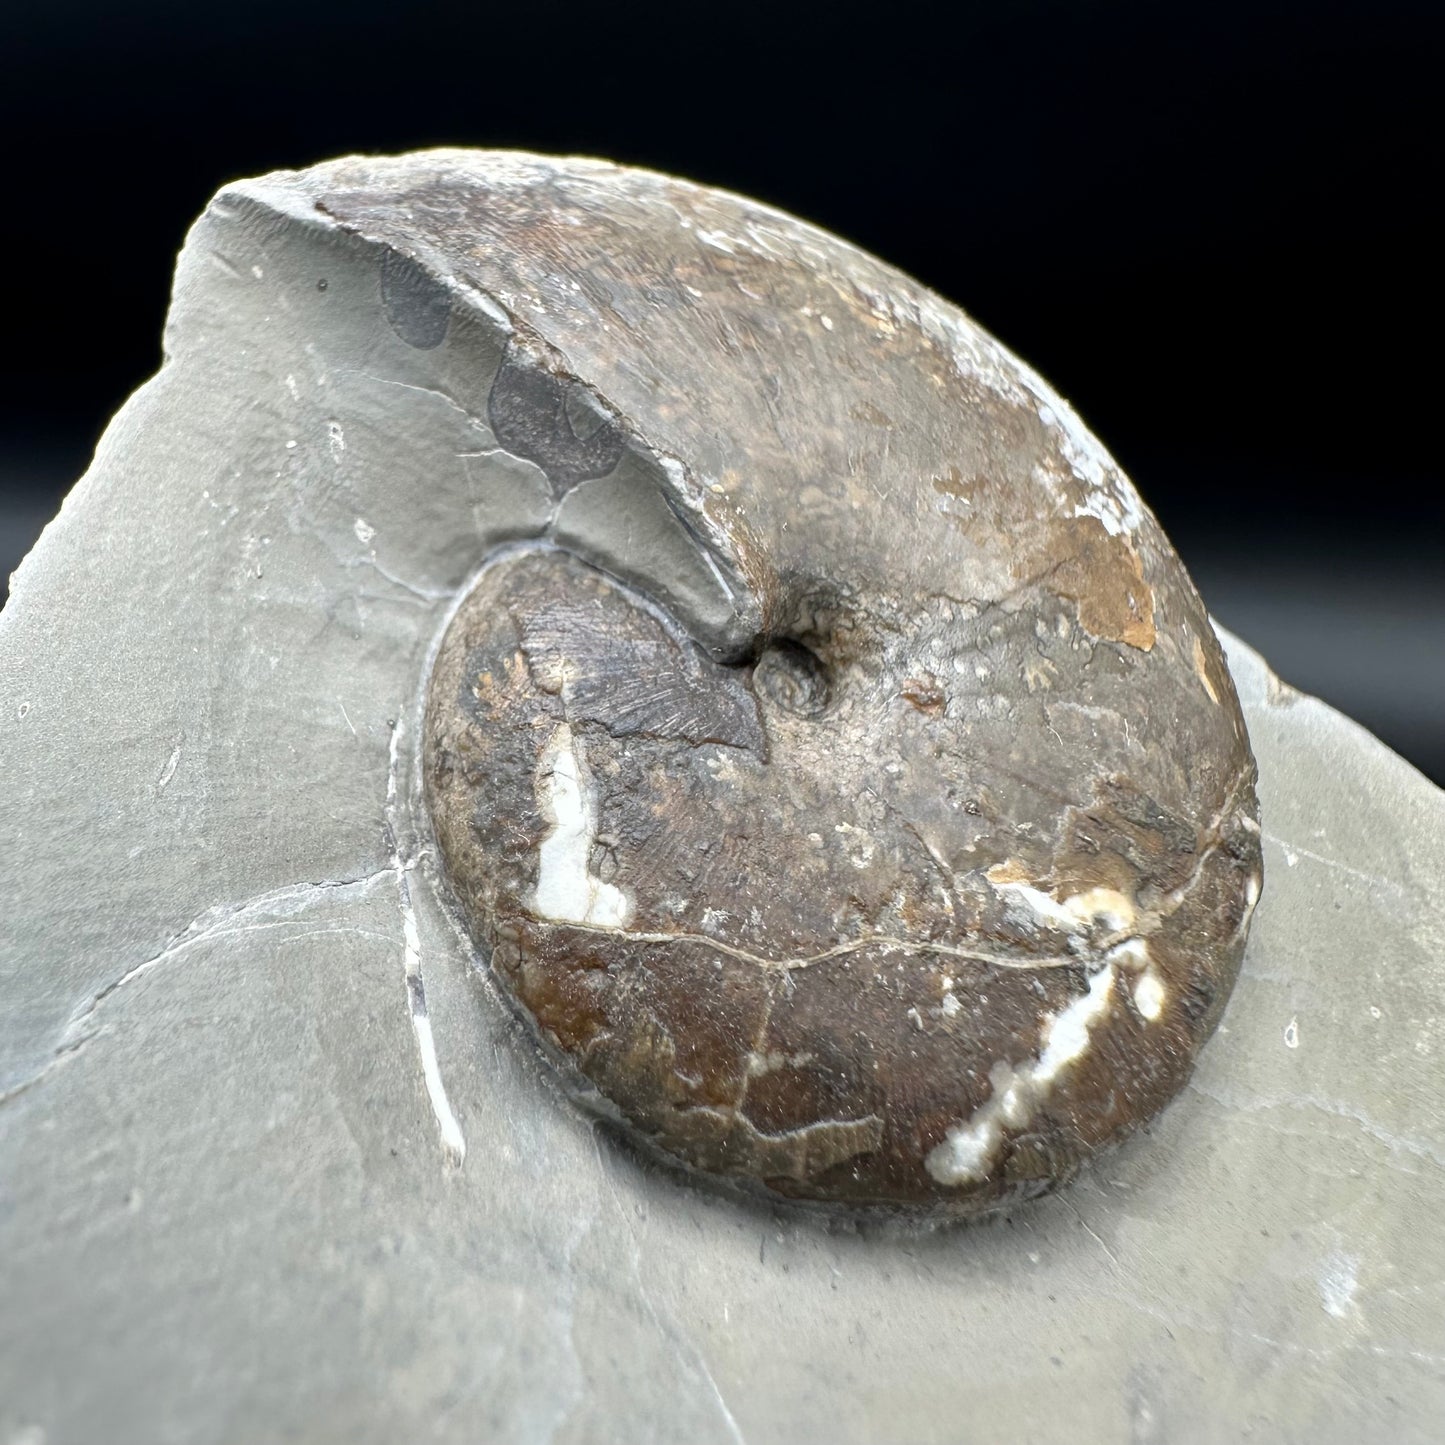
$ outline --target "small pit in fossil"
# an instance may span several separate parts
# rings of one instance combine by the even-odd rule
[[[789,639],[777,639],[768,645],[757,658],[753,670],[753,686],[784,710],[806,718],[816,718],[827,709],[830,698],[830,684],[826,666],[818,656],[803,644]]]

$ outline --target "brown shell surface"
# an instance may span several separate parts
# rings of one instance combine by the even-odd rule
[[[735,196],[597,162],[444,152],[327,167],[314,204],[326,221],[376,242],[498,328],[498,363],[478,384],[497,449],[542,469],[556,505],[550,523],[487,563],[448,627],[430,682],[422,768],[446,879],[477,945],[551,1054],[597,1091],[639,1138],[679,1163],[794,1199],[974,1211],[1045,1190],[1154,1115],[1187,1079],[1234,982],[1261,878],[1253,763],[1231,678],[1201,602],[1165,536],[1114,463],[1049,387],[951,305],[841,240]]]

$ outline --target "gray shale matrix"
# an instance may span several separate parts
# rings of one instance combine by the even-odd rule
[[[475,380],[501,319],[494,303],[421,257],[406,264],[310,202],[313,186],[383,197],[406,174],[548,177],[545,160],[439,152],[392,162],[348,162],[229,187],[209,208],[181,256],[164,366],[111,424],[92,467],[19,572],[0,624],[0,824],[6,892],[0,948],[0,1436],[3,1445],[236,1440],[1433,1440],[1445,1415],[1445,1081],[1441,1069],[1445,806],[1440,792],[1349,721],[1280,684],[1245,646],[1224,640],[1257,761],[1266,888],[1224,1019],[1172,1106],[1061,1192],[963,1230],[821,1218],[693,1188],[622,1150],[562,1094],[449,912],[423,804],[424,679],[459,592],[491,545],[534,535],[597,475],[631,486],[612,420],[558,389],[574,450],[497,448],[519,414]],[[736,643],[717,599],[757,573],[696,570],[709,519],[654,512],[639,543],[673,569],[666,600],[721,660]],[[1156,645],[1132,594],[1077,602],[1127,646]],[[761,691],[806,719],[817,678],[785,652]],[[1169,998],[1120,961],[1108,985],[1140,1026]],[[587,872],[587,911],[629,908],[623,887]],[[923,722],[942,709],[942,679],[916,678],[908,700]],[[991,881],[1047,914],[1047,897],[1004,868]],[[556,174],[604,185],[612,168],[569,161]],[[1095,502],[1103,535],[1140,524]],[[1200,673],[1227,693],[1206,635]],[[595,521],[578,518],[576,550],[598,545]],[[560,837],[564,801],[538,795]],[[626,556],[592,556],[625,577]]]

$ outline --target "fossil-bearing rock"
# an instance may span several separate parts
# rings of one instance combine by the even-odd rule
[[[568,763],[597,788],[623,708],[574,680],[560,738],[546,657],[547,633],[518,608],[545,568],[578,565],[537,547],[556,499],[543,468],[498,447],[487,402],[504,353],[506,315],[434,247],[417,267],[383,240],[345,232],[313,202],[341,174],[399,194],[422,172],[495,177],[503,161],[456,153],[253,178],[227,186],[195,224],[179,259],[163,364],[113,418],[90,469],[13,578],[0,644],[0,1440],[220,1443],[237,1439],[577,1442],[602,1438],[843,1445],[954,1434],[985,1418],[993,1435],[1050,1445],[1114,1438],[1437,1441],[1445,1406],[1445,1312],[1428,1307],[1444,1268],[1438,1223],[1445,1101],[1438,1046],[1445,1009],[1445,795],[1349,720],[1282,684],[1246,645],[1222,636],[1259,765],[1268,883],[1225,1021],[1172,1106],[1068,1190],[961,1238],[925,1227],[820,1228],[806,1210],[742,1207],[608,1142],[609,1129],[548,1085],[553,1069],[500,998],[451,904],[422,787],[425,691],[450,616],[473,578],[508,614],[457,622],[485,648],[512,622],[530,635],[511,696],[545,717],[523,821],[564,881],[596,793],[568,795]],[[1014,1076],[967,1099],[922,1146],[963,1121],[1006,1162],[1025,1134],[992,1110],[1054,1104],[1116,1027],[1085,1002],[1098,950],[1066,905],[1085,880],[1066,873],[1023,895],[1001,938],[944,935],[1004,953],[1075,952],[1088,1051],[1062,1065],[1081,1028],[1001,1050]],[[689,655],[681,605],[593,560],[582,589],[612,617],[620,661],[657,643],[680,670],[653,683],[683,702],[719,658]],[[1184,732],[1150,721],[1151,758],[1084,697],[1137,785],[1207,828],[1215,798]],[[770,644],[752,670],[752,698],[775,767],[774,714],[828,725],[847,688],[809,663],[804,642]],[[1138,897],[1155,967],[1194,968],[1229,923],[1160,890]],[[636,915],[650,905],[596,815],[585,905]],[[729,729],[720,759],[751,767],[753,736],[727,685],[682,731]],[[782,874],[757,886],[790,897],[801,924],[823,904]],[[1104,1003],[1127,1011],[1139,978],[1116,963]],[[994,756],[955,765],[999,788],[998,733]],[[1110,1056],[1128,1088],[1137,1032]],[[995,888],[959,868],[961,893],[988,899]],[[1077,730],[1055,695],[1049,717],[1066,742]],[[1030,903],[1061,925],[1026,934]],[[1166,848],[1130,864],[1161,876]],[[942,1205],[982,1199],[938,1185]]]

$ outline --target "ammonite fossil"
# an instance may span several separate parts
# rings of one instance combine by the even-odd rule
[[[420,347],[456,306],[496,333],[496,373],[478,379],[495,443],[477,453],[542,477],[546,506],[480,572],[445,633],[430,684],[422,766],[445,876],[478,949],[553,1059],[642,1142],[691,1169],[797,1200],[974,1211],[1046,1190],[1155,1114],[1184,1083],[1234,981],[1261,878],[1253,764],[1232,683],[1200,599],[1158,525],[1109,456],[1047,385],[959,311],[867,254],[786,215],[704,187],[592,161],[441,151],[365,169],[363,186],[337,166],[315,204],[335,223],[390,247],[382,297]]]

